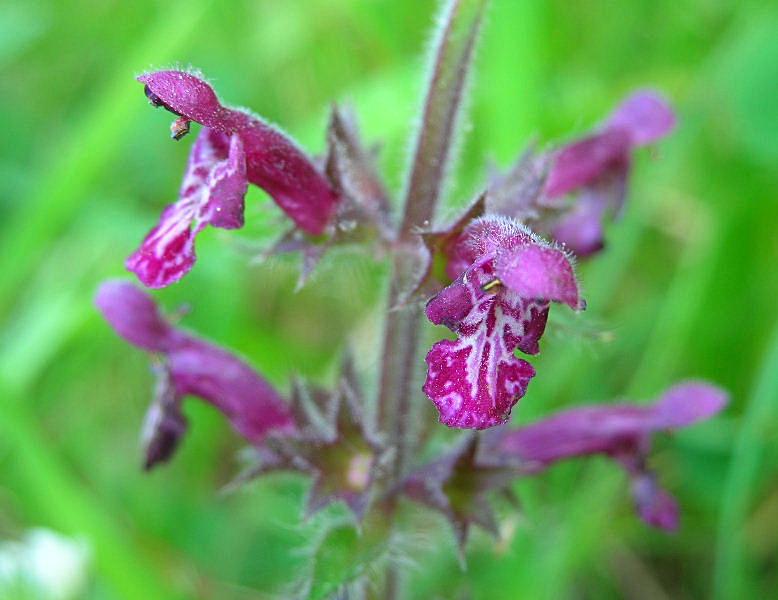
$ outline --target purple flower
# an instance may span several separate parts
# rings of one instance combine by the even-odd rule
[[[126,266],[138,276],[142,283],[148,287],[157,288],[166,286],[177,281],[191,269],[196,259],[194,246],[195,238],[207,225],[227,229],[239,228],[243,226],[244,197],[247,187],[245,155],[241,138],[235,134],[229,135],[205,128],[201,132],[192,148],[187,169],[179,194],[179,200],[165,209],[157,226],[147,235],[139,249],[127,259]]]
[[[266,191],[305,234],[319,235],[325,231],[337,208],[339,196],[309,158],[288,137],[248,112],[222,106],[211,87],[197,76],[181,71],[160,71],[142,75],[137,79],[145,85],[146,94],[153,105],[163,107],[180,117],[172,125],[173,138],[179,139],[188,132],[190,120],[205,125],[193,148],[178,201],[165,210],[157,227],[147,236],[139,250],[128,259],[127,265],[148,287],[164,287],[180,279],[195,262],[194,237],[208,224],[223,228],[240,228],[243,224],[243,200],[248,183],[253,183]]]
[[[260,444],[269,432],[294,432],[295,425],[289,409],[277,392],[246,363],[234,355],[169,324],[161,315],[151,298],[132,284],[121,281],[109,281],[101,285],[96,297],[96,305],[116,332],[133,345],[162,355],[164,362],[156,398],[147,418],[147,467],[169,457],[186,429],[180,405],[184,396],[191,395],[199,397],[213,405],[227,417],[234,429],[252,444]]]
[[[425,313],[431,322],[445,325],[457,334],[457,340],[443,340],[435,343],[425,359],[429,367],[423,390],[439,409],[441,422],[451,427],[484,429],[506,422],[512,408],[523,395],[535,371],[529,363],[514,356],[516,347],[529,355],[539,352],[538,342],[545,328],[550,301],[562,302],[577,310],[583,308],[573,267],[564,252],[542,241],[516,222],[506,218],[486,217],[476,220],[464,230],[452,249],[449,270],[460,273],[456,280],[428,302]]]
[[[645,459],[650,449],[651,437],[654,432],[682,428],[711,417],[723,409],[727,402],[727,393],[711,385],[699,382],[685,382],[672,387],[653,404],[645,406],[619,405],[580,407],[560,412],[543,420],[515,430],[494,431],[488,440],[490,460],[517,459],[523,472],[529,474],[540,472],[558,461],[574,457],[598,454],[604,454],[618,461],[630,474],[636,507],[642,519],[653,526],[671,530],[677,527],[677,507],[675,501],[658,486],[654,475],[646,468]]]
[[[637,147],[654,142],[669,133],[675,125],[675,117],[668,103],[656,93],[649,91],[638,91],[626,99],[613,113],[599,132],[567,145],[556,154],[545,187],[545,202],[554,205],[556,199],[575,191],[581,192],[574,206],[552,225],[551,231],[555,239],[564,243],[579,256],[589,255],[603,248],[602,222],[609,210],[617,214],[624,202],[631,161],[631,152]]]

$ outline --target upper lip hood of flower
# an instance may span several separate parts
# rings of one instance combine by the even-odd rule
[[[223,134],[239,136],[245,150],[248,181],[264,189],[299,228],[312,235],[322,234],[330,223],[340,200],[339,195],[309,157],[287,136],[258,117],[243,110],[229,108],[222,105],[212,87],[199,76],[184,71],[164,70],[142,74],[136,79],[145,85],[146,95],[155,106],[161,106],[182,117],[175,123],[174,137],[185,132],[189,119]]]
[[[171,70],[164,70],[141,74],[136,79],[146,86],[146,93],[152,103],[164,107],[174,113],[211,128],[224,130],[223,122],[219,117],[223,116],[224,111],[212,87],[202,79],[185,71]]]

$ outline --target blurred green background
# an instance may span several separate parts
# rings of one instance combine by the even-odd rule
[[[381,165],[395,192],[401,187],[412,124],[418,117],[425,48],[438,3],[431,0],[112,1],[0,3],[0,317],[0,539],[19,540],[32,528],[44,527],[86,542],[91,554],[79,599],[247,599],[280,597],[305,566],[310,530],[297,526],[306,483],[292,477],[273,477],[228,496],[219,491],[237,471],[240,443],[216,412],[199,402],[189,402],[191,432],[172,465],[142,474],[138,437],[152,382],[146,356],[122,343],[96,314],[90,302],[98,281],[122,274],[123,261],[177,193],[191,138],[175,144],[168,137],[169,114],[151,110],[133,76],[147,68],[193,64],[209,76],[226,102],[250,107],[295,135],[312,154],[322,152],[328,102],[351,100],[368,140],[381,144]],[[479,53],[459,173],[442,213],[449,214],[473,193],[489,162],[505,166],[535,134],[545,140],[584,133],[635,86],[654,85],[669,96],[679,112],[679,130],[655,150],[639,154],[625,216],[609,233],[605,254],[579,269],[590,308],[581,319],[559,318],[546,336],[536,378],[513,421],[524,422],[562,406],[621,397],[648,399],[681,377],[706,377],[731,391],[732,404],[720,419],[659,440],[651,459],[682,506],[682,528],[670,536],[647,529],[633,516],[624,476],[613,465],[596,459],[566,464],[518,487],[525,513],[504,515],[505,540],[497,545],[478,532],[471,543],[468,570],[461,571],[443,520],[417,534],[407,553],[413,598],[766,598],[778,588],[778,310],[778,5],[765,2],[688,1],[589,2],[494,0]],[[253,189],[247,207],[248,228],[238,234],[209,229],[198,241],[199,264],[184,281],[155,295],[170,310],[189,305],[184,324],[243,353],[281,388],[292,371],[326,379],[347,325],[357,316],[356,335],[368,379],[379,345],[383,267],[349,253],[328,258],[307,288],[295,295],[296,260],[283,258],[258,266],[251,257],[284,227],[281,215],[262,193]]]

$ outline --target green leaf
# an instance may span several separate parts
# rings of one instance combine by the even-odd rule
[[[313,554],[308,578],[305,584],[303,597],[313,600],[329,598],[350,587],[364,583],[363,579],[370,573],[376,573],[381,563],[387,560],[391,543],[391,537],[386,525],[386,519],[374,514],[366,520],[362,529],[358,530],[352,521],[348,519],[337,521],[329,527],[319,541]]]

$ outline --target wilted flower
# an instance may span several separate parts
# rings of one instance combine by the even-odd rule
[[[139,250],[128,259],[126,267],[136,273],[144,284],[151,287],[163,287],[180,279],[194,264],[194,237],[207,224],[223,228],[240,228],[243,224],[243,199],[247,183],[255,184],[267,192],[303,232],[315,235],[323,233],[334,215],[340,197],[326,178],[292,140],[254,115],[242,110],[222,106],[209,84],[192,74],[181,71],[159,71],[138,76],[152,105],[162,107],[179,116],[172,128],[174,138],[179,139],[189,131],[189,121],[195,121],[205,126],[192,150],[178,202],[168,207],[163,214],[159,224],[147,237]]]
[[[274,389],[248,365],[238,357],[181,329],[174,327],[162,317],[152,299],[130,283],[119,281],[109,281],[101,285],[96,298],[96,305],[117,333],[131,343],[145,350],[159,354],[164,360],[156,399],[147,418],[147,468],[170,457],[186,427],[179,407],[186,395],[197,396],[213,405],[226,416],[236,431],[252,444],[259,444],[270,431],[293,431],[295,425],[289,408]]]
[[[516,402],[523,396],[535,370],[529,363],[514,356],[516,347],[529,355],[539,352],[538,342],[544,331],[551,301],[564,303],[576,310],[584,308],[573,269],[568,256],[561,250],[541,240],[519,224],[506,218],[485,217],[475,221],[464,230],[451,249],[450,273],[460,273],[456,280],[429,301],[425,312],[432,323],[445,325],[457,334],[459,339],[438,341],[427,354],[428,373],[423,389],[439,410],[441,422],[451,427],[482,429],[505,423]]]

